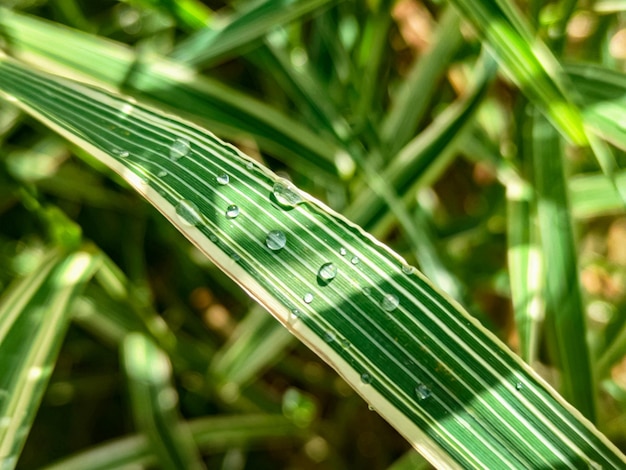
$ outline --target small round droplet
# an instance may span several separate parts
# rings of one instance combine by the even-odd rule
[[[368,373],[362,373],[360,377],[362,383],[365,384],[370,384],[372,381],[372,376]]]
[[[398,307],[399,303],[399,300],[397,296],[393,294],[388,293],[383,296],[383,297],[380,304],[383,309],[384,310],[390,312],[394,310]]]
[[[236,218],[239,214],[240,210],[238,206],[233,204],[234,205],[229,205],[226,210],[225,214],[227,218],[232,219]]]
[[[415,269],[413,266],[404,264],[406,265],[402,265],[402,272],[405,274],[410,275],[415,273]]]
[[[320,268],[318,272],[318,277],[323,281],[328,282],[336,277],[338,271],[337,266],[333,263],[324,263]]]
[[[341,256],[345,256],[347,254],[347,250],[345,248],[341,247],[339,251],[339,252]]]
[[[424,384],[422,383],[417,383],[419,384],[415,387],[415,391],[416,395],[419,400],[423,400],[429,398],[432,394],[431,390]]]
[[[193,202],[186,200],[181,200],[176,207],[176,212],[181,222],[186,225],[192,226],[196,226],[201,224],[203,219],[201,214],[197,206]]]
[[[334,333],[331,331],[326,331],[324,334],[324,341],[328,343],[332,343],[332,342],[336,341],[336,337]]]
[[[209,237],[210,241],[214,243],[217,243],[218,239],[216,235],[214,234],[210,234]]]
[[[340,340],[340,344],[342,348],[346,349],[350,347],[351,345],[350,341],[345,338],[344,338]]]
[[[523,389],[523,384],[521,382],[517,382],[515,386],[516,390],[518,390],[518,391]]]
[[[310,304],[312,302],[314,297],[313,294],[310,293],[306,293],[303,298],[303,300],[306,304]]]
[[[162,178],[168,175],[167,171],[163,170],[160,170],[157,174],[157,176]]]
[[[181,138],[177,138],[173,143],[170,149],[170,159],[176,161],[188,155],[191,148],[190,143],[187,139]]]
[[[358,264],[360,261],[358,257],[356,256],[354,256],[353,258],[352,256],[351,263],[354,265]]]
[[[290,324],[292,324],[296,322],[301,316],[302,314],[299,309],[295,308],[290,311],[288,320]]]
[[[225,174],[222,174],[216,177],[216,181],[221,185],[226,185],[228,184],[230,180],[229,175]]]
[[[266,245],[270,250],[275,251],[280,250],[285,247],[286,243],[286,237],[285,233],[279,230],[273,230],[268,233],[265,241]]]
[[[285,181],[276,182],[273,187],[272,193],[278,204],[284,207],[294,207],[299,204],[303,202],[303,200],[298,191],[292,184],[285,180]]]
[[[250,162],[248,162],[246,166],[247,169],[249,170],[253,170],[254,168],[254,163]]]
[[[113,154],[116,155],[121,158],[125,158],[129,157],[130,154],[129,151],[117,148],[113,148],[112,151]]]

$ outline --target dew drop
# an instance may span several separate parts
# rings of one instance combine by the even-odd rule
[[[214,234],[210,234],[209,237],[210,241],[214,243],[217,243],[218,239],[216,235]]]
[[[229,205],[226,210],[225,214],[227,218],[232,219],[236,218],[239,214],[240,210],[238,206],[233,204],[234,205]]]
[[[334,333],[331,331],[326,331],[323,337],[325,342],[330,343],[336,341],[336,337]]]
[[[288,320],[290,324],[292,324],[296,322],[301,316],[302,315],[300,311],[296,308],[295,308],[290,311],[290,312]]]
[[[346,349],[350,347],[351,345],[350,341],[345,338],[344,338],[340,340],[340,344],[342,348]]]
[[[181,222],[186,225],[192,226],[196,226],[201,224],[203,219],[201,214],[197,206],[193,202],[186,200],[181,200],[176,207],[176,212]]]
[[[303,298],[303,300],[306,304],[310,304],[312,302],[314,297],[313,294],[310,293],[306,293]]]
[[[394,310],[398,307],[399,303],[399,300],[397,296],[393,294],[388,293],[383,295],[383,297],[380,304],[383,309],[384,310],[390,312]]]
[[[368,404],[368,410],[373,412],[374,410],[375,412],[375,408],[370,404]]]
[[[188,155],[191,148],[190,143],[187,139],[181,138],[177,138],[173,143],[170,149],[170,159],[176,161]]]
[[[160,170],[157,174],[157,176],[162,178],[168,175],[167,171],[163,170]]]
[[[286,237],[285,233],[279,230],[271,230],[267,235],[265,242],[266,246],[272,251],[276,251],[280,250],[285,247],[286,243]]]
[[[424,384],[422,383],[417,383],[419,384],[415,387],[415,391],[416,395],[419,400],[423,400],[429,398],[432,394],[431,390]]]
[[[321,280],[328,282],[336,277],[338,271],[337,266],[333,263],[325,263],[319,268],[318,275]]]
[[[362,383],[365,384],[370,384],[372,381],[372,376],[368,373],[362,373],[360,377]]]
[[[415,269],[413,266],[404,264],[406,265],[402,265],[402,272],[405,274],[410,275],[415,273]]]
[[[278,204],[284,207],[294,207],[299,204],[303,202],[303,200],[298,191],[292,184],[285,180],[284,181],[276,182],[273,187],[272,193]]]
[[[351,263],[354,265],[358,264],[360,261],[358,257],[356,256],[354,256],[353,258],[352,256]]]
[[[347,254],[347,250],[345,248],[341,247],[339,251],[339,252],[341,256],[345,256]]]
[[[112,152],[121,158],[125,158],[129,157],[130,153],[129,151],[120,149],[119,148],[115,148]]]
[[[253,170],[254,168],[254,163],[250,162],[248,162],[246,166],[247,169],[249,170]]]
[[[523,389],[523,384],[521,382],[517,382],[515,386],[516,390],[518,390],[518,391]]]
[[[226,185],[228,184],[230,180],[229,175],[225,174],[222,174],[216,177],[216,181],[221,185]]]

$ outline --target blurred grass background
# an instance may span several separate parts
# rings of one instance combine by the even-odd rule
[[[312,2],[290,20],[288,13],[307,2],[265,2],[280,6],[287,19],[273,16],[270,21],[289,21],[283,26],[262,23],[258,34],[244,13],[264,2],[16,0],[1,2],[8,8],[129,45],[139,58],[156,54],[193,65],[203,74],[224,86],[224,97],[252,97],[285,117],[284,128],[305,129],[332,149],[338,146],[363,160],[360,167],[340,154],[316,155],[316,138],[297,134],[308,154],[290,155],[282,136],[246,128],[263,110],[251,101],[208,119],[224,125],[211,129],[387,242],[461,302],[512,349],[524,352],[511,298],[512,270],[523,270],[529,262],[510,257],[515,236],[539,252],[540,236],[564,228],[549,217],[542,221],[540,197],[551,190],[552,177],[542,183],[525,155],[532,146],[548,149],[532,129],[528,100],[505,75],[492,76],[480,57],[485,39],[449,5],[439,2],[369,0]],[[163,342],[174,334],[183,346],[167,351],[184,418],[227,415],[277,416],[285,420],[254,423],[225,420],[216,438],[202,447],[208,468],[381,468],[426,465],[409,451],[409,445],[316,356],[294,340],[215,267],[207,262],[169,223],[108,171],[5,102],[0,105],[0,289],[35,269],[50,242],[64,244],[82,235],[110,256],[109,276],[89,285],[72,307],[73,320],[17,468],[38,468],[73,453],[134,432],[133,410],[139,407],[129,386],[128,333],[137,329],[128,319],[134,310]],[[565,259],[580,273],[587,345],[574,343],[570,347],[588,349],[593,365],[598,404],[596,424],[623,452],[626,448],[626,329],[626,216],[618,189],[626,190],[622,168],[626,167],[623,136],[607,136],[616,164],[615,189],[590,151],[568,144],[563,146],[569,202],[566,217],[573,220],[575,251],[554,252],[543,246],[548,271],[551,257]],[[624,96],[626,59],[626,3],[617,1],[575,2],[527,2],[519,6],[529,23],[566,67],[581,105]],[[522,338],[532,344],[523,356],[550,382],[559,385],[552,336],[536,321]],[[391,167],[397,198],[390,209],[377,192],[368,190],[374,174],[386,175]],[[527,214],[520,215],[511,175],[523,179],[529,192]],[[445,117],[466,103],[469,116],[446,127]],[[179,102],[153,98],[186,115],[195,104]],[[575,76],[591,77],[595,66],[603,67],[603,82],[576,82]],[[617,74],[614,94],[607,84],[608,70]],[[398,209],[409,215],[410,227],[403,226]],[[127,289],[116,293],[113,279],[121,280]],[[220,38],[228,23],[236,33]],[[100,67],[95,56],[85,67]],[[215,30],[198,32],[207,22]],[[474,76],[485,69],[483,83]],[[623,134],[624,122],[614,121]]]

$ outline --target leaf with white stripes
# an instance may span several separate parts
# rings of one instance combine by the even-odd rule
[[[80,147],[87,150],[138,190],[206,255],[300,339],[327,361],[382,415],[436,466],[448,468],[624,468],[626,460],[612,444],[479,324],[395,254],[359,228],[206,131],[184,121],[109,93],[36,71],[5,58],[0,63],[0,90],[20,107]]]

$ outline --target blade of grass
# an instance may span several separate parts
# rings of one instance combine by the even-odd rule
[[[241,49],[248,49],[262,44],[258,41],[265,35],[277,27],[296,20],[325,8],[339,0],[268,0],[256,3],[226,18],[221,18],[215,22],[220,25],[202,29],[179,44],[170,56],[175,60],[184,63],[196,68],[207,68],[213,66],[241,52]]]
[[[293,342],[294,337],[272,317],[268,315],[258,307],[253,307],[243,320],[239,324],[227,343],[216,353],[209,367],[209,374],[213,379],[218,390],[224,386],[241,388],[249,383],[280,357]]]
[[[2,362],[0,373],[0,460],[3,469],[11,469],[15,467],[19,455],[26,440],[55,363],[57,355],[69,324],[69,306],[85,283],[98,267],[99,258],[90,247],[66,254],[56,250],[50,250],[35,271],[16,283],[5,294],[0,305],[0,355]]]
[[[186,424],[180,420],[177,404],[178,395],[171,383],[171,366],[167,355],[145,336],[139,333],[132,333],[124,339],[122,351],[124,366],[128,377],[132,410],[137,427],[147,436],[150,450],[158,457],[159,465],[166,470],[191,469],[200,469],[205,468],[202,462],[191,433]]]
[[[122,176],[223,270],[306,344],[333,366],[367,401],[433,463],[446,467],[527,468],[541,466],[623,466],[626,462],[618,450],[485,329],[417,272],[403,270],[403,260],[351,223],[205,131],[183,121],[135,103],[131,113],[123,111],[127,102],[118,96],[45,74],[5,58],[0,63],[0,88],[23,109],[92,154]],[[237,205],[238,213],[233,217],[231,205]]]
[[[566,188],[563,150],[558,136],[546,121],[536,113],[533,124],[532,137],[533,165],[537,194],[537,207],[538,222],[545,265],[546,285],[546,327],[551,339],[548,343],[555,359],[561,370],[560,382],[562,394],[592,421],[595,417],[595,394],[593,388],[594,383],[588,349],[586,343],[585,310],[582,301],[578,277],[577,258]]]
[[[624,213],[625,210],[623,200],[610,179],[603,174],[599,173],[595,174],[582,174],[571,177],[569,181],[569,187],[570,191],[572,212],[575,217],[580,218],[596,217],[613,214]],[[617,186],[626,189],[626,172],[623,171],[616,174],[615,182]]]
[[[381,139],[386,155],[393,156],[413,138],[420,122],[423,117],[428,105],[433,98],[433,91],[462,42],[462,36],[460,30],[460,18],[457,12],[452,8],[448,7],[442,14],[435,32],[429,49],[415,61],[406,79],[402,81],[400,87],[392,98],[392,103],[388,113],[384,116],[381,127]]]
[[[257,448],[266,445],[288,444],[298,438],[304,432],[284,417],[279,415],[234,415],[202,418],[188,422],[188,427],[198,447],[205,453],[213,453],[224,452],[233,447]],[[101,470],[126,469],[139,466],[144,467],[158,464],[155,454],[151,452],[147,438],[143,435],[132,435],[104,443],[47,466],[44,470]]]
[[[453,0],[453,3],[474,26],[477,30],[489,43],[497,60],[515,83],[546,115],[562,135],[579,145],[587,145],[588,141],[579,111],[572,103],[566,92],[567,88],[559,63],[546,46],[537,39],[533,38],[525,20],[512,3],[493,0],[488,1],[472,0]]]

